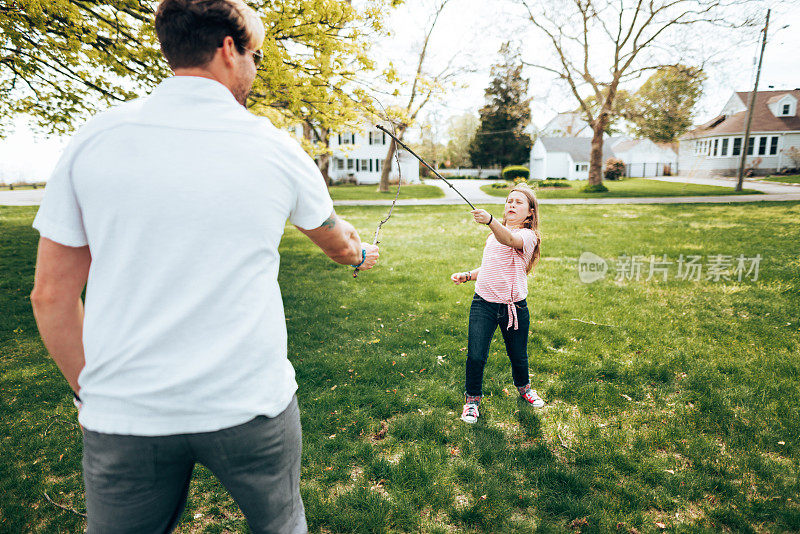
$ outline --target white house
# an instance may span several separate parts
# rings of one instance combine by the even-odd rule
[[[386,156],[391,138],[383,132],[371,126],[364,126],[363,133],[357,133],[353,131],[347,131],[339,133],[331,133],[329,144],[332,154],[329,160],[329,175],[332,181],[354,181],[359,184],[376,184],[380,181],[381,167]],[[411,183],[419,183],[419,162],[414,156],[401,149],[398,153],[400,165],[400,173],[404,181]],[[396,160],[393,156],[389,180],[396,180],[398,176]]]
[[[592,137],[593,133],[590,125],[583,118],[581,113],[577,111],[561,112],[552,119],[539,131],[539,135],[547,137]]]
[[[539,137],[532,147],[530,163],[530,175],[532,179],[561,178],[572,180],[588,179],[588,173],[591,144],[591,137]],[[669,143],[655,143],[647,139],[633,139],[627,136],[622,135],[604,138],[602,160],[604,165],[606,160],[612,157],[622,160],[626,165],[625,177],[646,177],[659,176],[668,172],[674,174],[677,166],[677,154]]]
[[[740,163],[748,108],[751,92],[735,92],[725,105],[719,115],[707,123],[679,137],[679,166],[681,174],[694,175],[735,175]],[[746,151],[745,166],[753,169],[754,174],[762,175],[797,166],[786,154],[793,147],[800,147],[800,117],[797,112],[800,99],[800,89],[773,91],[759,91],[756,95],[749,142]]]
[[[624,162],[626,166],[625,176],[632,177],[648,177],[661,176],[667,174],[676,174],[677,168],[678,154],[670,143],[656,143],[648,139],[623,139],[616,142],[609,143],[612,151],[616,157]]]
[[[532,147],[530,161],[530,175],[531,179],[564,178],[570,180],[579,180],[588,179],[588,172],[591,147],[591,138],[585,137],[543,137],[539,136]],[[603,149],[603,162],[614,155],[608,142],[604,142]]]

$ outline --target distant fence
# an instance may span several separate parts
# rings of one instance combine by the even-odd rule
[[[667,163],[634,163],[630,164],[626,164],[625,177],[651,177],[675,174],[677,173],[677,165],[671,165]]]
[[[436,169],[443,177],[461,176],[467,176],[477,178],[488,178],[492,177],[495,178],[500,176],[502,169],[498,167],[499,168],[484,168],[486,169],[476,168]]]

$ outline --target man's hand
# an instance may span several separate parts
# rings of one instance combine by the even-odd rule
[[[366,270],[370,269],[375,266],[378,261],[379,257],[379,248],[377,245],[373,245],[362,243],[362,247],[366,252],[365,261],[359,266],[359,270]]]

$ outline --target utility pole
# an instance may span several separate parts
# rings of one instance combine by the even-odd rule
[[[767,40],[767,33],[771,9],[768,9],[763,33],[762,43],[757,70],[754,87],[750,97],[750,100],[747,112],[746,127],[741,154],[736,191],[742,191],[744,174],[745,163],[749,145],[751,126],[760,74],[764,52]]]

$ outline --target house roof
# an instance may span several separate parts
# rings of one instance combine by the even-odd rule
[[[565,152],[569,154],[574,162],[587,162],[590,160],[591,146],[591,139],[578,137],[539,137],[548,152]],[[612,149],[608,147],[608,142],[604,142],[603,147],[603,161],[615,155]]]
[[[753,118],[750,132],[800,131],[800,118],[797,114],[787,117],[776,117],[767,106],[771,103],[789,94],[800,100],[800,89],[773,91],[759,91],[756,95]],[[684,138],[690,138],[729,134],[744,134],[747,111],[742,111],[729,116],[721,115],[680,137]],[[745,105],[749,105],[751,92],[736,92],[738,96]]]

